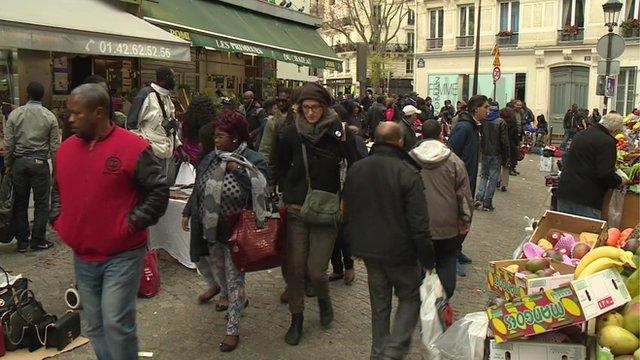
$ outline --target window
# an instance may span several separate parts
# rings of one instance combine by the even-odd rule
[[[407,17],[407,25],[415,25],[415,14],[413,10],[408,10]]]
[[[319,74],[319,72],[318,68],[316,68],[310,67],[308,70],[308,75],[311,76],[316,76],[316,78]]]
[[[640,0],[627,0],[625,8],[626,14],[625,18],[622,20],[627,19],[640,19]]]
[[[348,59],[343,62],[344,72],[349,73],[350,73],[350,60]]]
[[[584,0],[562,0],[562,12],[561,25],[564,29],[565,26],[577,26],[581,28],[584,27]]]
[[[466,5],[460,7],[460,36],[474,36],[474,26],[475,22],[474,5]]]
[[[436,38],[443,38],[443,9],[439,9],[435,10],[430,10],[430,29],[429,38],[435,39]]]
[[[413,72],[414,64],[414,60],[412,59],[406,59],[406,69],[405,69],[407,74],[412,74]]]
[[[510,31],[514,33],[517,33],[519,29],[519,2],[515,1],[516,2],[506,2],[500,3],[500,22],[499,31]]]
[[[624,114],[628,114],[633,110],[634,106],[635,87],[637,72],[636,67],[622,67],[618,76],[618,83],[616,91],[615,108],[616,111],[624,116]]]
[[[414,48],[414,36],[415,36],[413,32],[408,32],[407,35],[407,47],[408,47],[410,51]]]

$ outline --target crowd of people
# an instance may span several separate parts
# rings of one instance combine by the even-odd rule
[[[106,80],[94,76],[72,91],[68,99],[69,118],[62,126],[41,103],[45,89],[35,81],[28,86],[29,102],[10,113],[4,130],[6,171],[14,177],[18,251],[45,250],[54,245],[43,235],[48,221],[73,252],[76,280],[88,322],[88,335],[99,359],[135,359],[138,351],[135,318],[135,299],[149,226],[155,224],[165,212],[176,162],[190,162],[196,169],[195,185],[183,213],[182,228],[190,233],[190,254],[208,285],[197,301],[205,304],[217,296],[215,311],[227,311],[227,322],[219,349],[224,352],[233,351],[239,343],[241,313],[250,304],[245,291],[245,274],[235,266],[227,244],[231,230],[226,217],[245,208],[253,209],[259,222],[266,218],[266,202],[276,195],[287,210],[287,254],[281,270],[286,283],[280,301],[288,303],[291,321],[283,340],[294,347],[303,339],[305,296],[317,297],[321,327],[330,328],[334,316],[328,281],[342,280],[348,286],[355,280],[354,258],[363,259],[367,270],[372,316],[372,358],[401,358],[407,353],[420,308],[419,288],[425,272],[436,271],[449,298],[454,295],[457,274],[464,275],[463,264],[473,261],[462,253],[462,246],[471,226],[474,210],[494,211],[493,197],[497,188],[507,192],[509,175],[517,175],[517,153],[525,132],[535,116],[520,99],[503,106],[480,94],[454,105],[449,101],[437,112],[430,98],[423,99],[416,95],[388,97],[368,90],[361,99],[334,99],[321,84],[310,83],[295,89],[282,89],[275,98],[261,103],[250,90],[243,94],[244,104],[237,109],[228,98],[217,108],[209,97],[197,94],[178,121],[171,93],[175,86],[173,69],[162,67],[156,71],[156,81],[139,91],[127,116],[110,97]],[[318,202],[334,216],[318,218],[305,211],[311,200]],[[36,220],[30,235],[27,217],[28,198],[33,188]],[[395,327],[390,327],[392,288],[399,300]],[[54,163],[52,185],[47,161]],[[70,130],[61,144],[61,128]]]

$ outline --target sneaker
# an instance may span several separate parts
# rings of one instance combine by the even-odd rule
[[[476,200],[475,200],[473,204],[474,208],[478,209],[479,208],[483,205],[482,204],[480,201]]]
[[[46,250],[51,248],[54,246],[53,242],[51,242],[46,240],[42,242],[31,246],[31,249],[35,251]]]
[[[457,256],[458,261],[462,264],[470,264],[472,263],[472,259],[465,255],[464,253],[460,252]]]
[[[29,246],[27,242],[23,243],[19,243],[17,249],[18,252],[20,253],[24,253],[28,251]]]
[[[492,206],[489,206],[483,205],[481,209],[483,211],[488,212],[492,212],[496,209]]]
[[[506,186],[502,186],[501,189],[502,192],[506,192],[507,191],[507,187]]]

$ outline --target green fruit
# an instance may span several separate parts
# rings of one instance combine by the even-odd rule
[[[630,294],[630,296],[634,298],[640,294],[640,269],[638,269],[631,274],[627,280],[626,279],[625,285]]]
[[[621,327],[613,325],[607,325],[598,332],[598,343],[602,346],[604,346],[610,349],[613,355],[625,355],[633,353],[639,346],[638,338],[633,334],[627,330]]]
[[[623,312],[624,321],[622,325],[625,329],[638,336],[640,332],[640,296],[635,296],[630,302],[625,305]]]
[[[640,348],[638,348],[634,353],[633,355],[633,359],[636,360],[640,360]]]
[[[533,259],[528,261],[525,265],[525,269],[533,273],[537,272],[537,271],[545,269],[549,267],[549,259],[541,258],[539,259]]]
[[[620,355],[622,356],[617,356],[613,359],[616,360],[634,360],[634,356],[632,355]]]
[[[615,311],[611,311],[602,315],[597,318],[596,327],[596,333],[606,326],[611,325],[622,327],[624,322],[624,319],[622,315]]]

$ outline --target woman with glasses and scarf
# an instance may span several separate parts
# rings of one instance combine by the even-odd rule
[[[285,343],[296,346],[302,337],[305,283],[306,274],[317,295],[320,313],[320,322],[323,328],[329,327],[333,319],[333,311],[328,286],[327,269],[338,230],[338,224],[320,225],[305,217],[301,210],[310,189],[338,194],[346,171],[345,164],[355,161],[358,157],[353,136],[343,126],[339,117],[333,109],[329,108],[332,100],[328,92],[319,84],[309,83],[298,89],[296,99],[296,113],[293,123],[283,131],[282,139],[276,146],[278,173],[282,180],[283,201],[287,208],[287,274],[289,309],[292,315],[290,327],[285,337]],[[303,153],[303,147],[306,155],[306,166]]]
[[[232,229],[227,225],[226,216],[237,213],[250,205],[254,209],[258,223],[265,221],[268,214],[266,207],[267,189],[267,163],[263,156],[256,152],[247,148],[247,143],[250,139],[247,122],[244,116],[237,112],[224,112],[214,120],[214,134],[215,150],[206,155],[199,163],[193,192],[182,216],[190,219],[191,229],[191,259],[197,263],[201,257],[209,255],[213,275],[221,290],[220,300],[228,302],[228,318],[225,337],[219,346],[221,352],[231,352],[237,347],[239,340],[239,322],[242,311],[248,304],[245,294],[245,282],[244,273],[238,270],[232,260],[229,247],[227,243]]]

